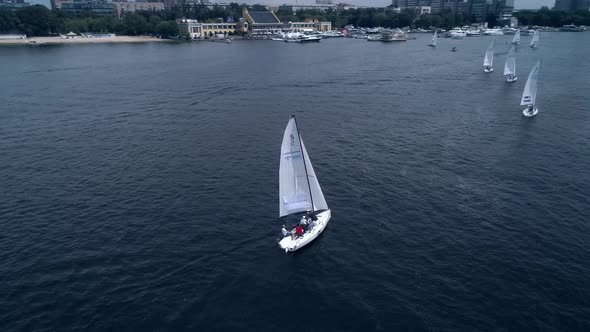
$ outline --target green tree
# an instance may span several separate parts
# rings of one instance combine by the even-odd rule
[[[156,32],[160,35],[166,37],[175,37],[179,35],[179,29],[178,24],[174,21],[163,21],[158,24],[156,28]]]
[[[20,9],[17,13],[17,17],[22,24],[22,29],[25,34],[35,36],[47,36],[50,32],[50,25],[51,11],[47,7],[40,5],[35,5]]]

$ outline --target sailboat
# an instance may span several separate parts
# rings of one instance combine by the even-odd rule
[[[299,131],[297,127],[297,123],[294,115],[292,115],[285,130],[282,143],[279,176],[279,196],[280,218],[293,215],[302,216],[302,221],[309,222],[305,231],[300,235],[295,235],[296,228],[292,230],[290,234],[286,234],[279,242],[279,246],[286,252],[293,252],[308,244],[320,235],[328,223],[331,217],[331,212],[326,202]]]
[[[513,45],[510,49],[505,62],[504,71],[504,76],[508,76],[506,80],[508,81],[506,82],[513,82],[517,81],[516,70],[516,65],[515,46]]]
[[[527,117],[531,117],[535,116],[538,112],[538,110],[535,106],[538,84],[539,74],[541,63],[540,59],[533,68],[530,73],[524,89],[521,101],[521,106],[527,106],[527,108],[523,110],[523,115]]]
[[[484,59],[484,72],[488,73],[493,72],[493,66],[494,50],[495,40],[492,40],[492,41],[489,45],[486,51]]]
[[[517,45],[520,43],[520,29],[517,29],[513,38],[512,43],[512,44]]]
[[[535,30],[531,41],[530,46],[532,48],[537,48],[539,44],[539,34],[538,30]]]
[[[438,37],[437,34],[437,30],[435,30],[434,34],[431,41],[431,42],[427,45],[431,47],[436,47],[437,45],[437,41]]]

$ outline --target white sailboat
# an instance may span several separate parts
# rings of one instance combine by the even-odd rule
[[[517,45],[520,43],[520,29],[517,29],[514,35],[512,42],[512,44]]]
[[[540,59],[533,68],[530,73],[524,89],[521,101],[521,106],[527,106],[527,108],[523,110],[523,115],[527,117],[531,117],[535,116],[538,112],[538,110],[535,106],[538,84],[539,74],[541,63]]]
[[[517,81],[516,70],[516,63],[515,46],[513,45],[510,49],[505,62],[504,71],[504,76],[508,76],[506,80],[508,81],[506,82],[513,82]]]
[[[535,30],[531,41],[530,46],[532,48],[537,48],[539,44],[539,34],[538,30]]]
[[[428,45],[428,46],[432,47],[436,47],[437,45],[438,36],[437,34],[437,30],[435,30],[434,34],[431,41]]]
[[[489,45],[485,53],[484,62],[484,72],[488,73],[493,72],[493,68],[494,50],[495,40],[492,40],[492,41]]]
[[[295,235],[296,228],[284,236],[279,242],[279,246],[287,252],[296,251],[309,243],[319,236],[327,225],[331,217],[331,211],[328,207],[303,142],[299,133],[294,115],[292,115],[285,130],[282,143],[279,176],[279,195],[280,217],[304,214],[302,220],[308,221],[307,229],[300,235]]]

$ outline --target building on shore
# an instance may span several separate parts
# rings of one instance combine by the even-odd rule
[[[590,11],[590,0],[555,0],[554,10],[555,9],[570,12],[581,10]]]
[[[514,0],[392,0],[393,7],[398,11],[405,9],[412,9],[417,10],[419,14],[437,13],[444,12],[459,13],[472,18],[477,22],[484,22],[489,14],[494,15],[498,21],[505,24],[509,22],[514,10]],[[425,11],[425,8],[430,7],[430,12]],[[564,1],[576,1],[574,0],[561,0]],[[581,1],[590,1],[590,0],[578,0]]]
[[[132,13],[137,11],[141,11],[145,10],[150,11],[160,11],[165,9],[165,4],[162,2],[121,2],[117,1],[112,3],[114,7],[114,14],[116,17],[120,17],[127,13]]]
[[[0,9],[15,10],[26,7],[30,6],[30,4],[26,2],[23,1],[25,0],[0,0]]]
[[[52,6],[56,9],[60,9],[65,12],[70,13],[90,12],[97,15],[102,16],[113,16],[115,12],[115,7],[112,2],[101,1],[83,0],[52,0]]]
[[[331,22],[321,22],[317,20],[307,20],[304,22],[289,22],[285,24],[285,28],[294,31],[298,32],[313,31],[331,31],[332,27]]]
[[[202,23],[197,20],[187,19],[178,19],[177,22],[180,31],[188,33],[189,39],[207,39],[219,36],[220,35],[224,35],[224,36],[233,34],[237,31],[244,31],[246,27],[245,25],[239,22],[235,23],[230,22],[222,23]]]
[[[243,16],[244,20],[248,23],[248,30],[253,34],[270,34],[275,33],[281,31],[284,27],[279,19],[272,10],[268,11],[249,11],[245,6],[243,9]]]

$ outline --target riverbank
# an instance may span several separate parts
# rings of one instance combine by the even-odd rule
[[[59,44],[77,44],[100,43],[128,43],[151,42],[169,42],[172,40],[156,38],[151,36],[116,36],[112,37],[91,38],[85,37],[67,38],[57,37],[35,37],[24,39],[12,39],[0,40],[0,45],[42,45],[46,44],[50,45]]]

